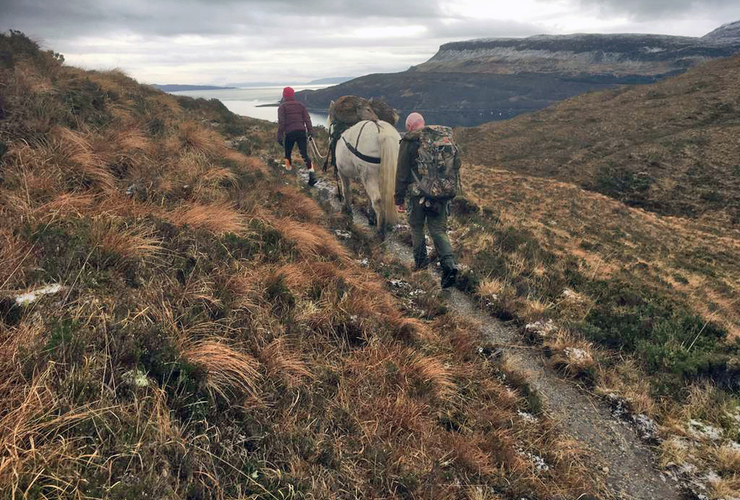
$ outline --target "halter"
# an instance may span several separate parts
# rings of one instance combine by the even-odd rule
[[[342,134],[342,139],[349,151],[361,160],[368,163],[377,164],[381,164],[381,158],[368,156],[362,153],[358,149],[359,141],[362,133],[365,127],[371,121],[365,121],[360,129],[356,139],[355,146],[352,146],[346,139]],[[371,122],[374,123],[378,129],[378,132],[380,132],[380,128],[379,124],[375,121]]]

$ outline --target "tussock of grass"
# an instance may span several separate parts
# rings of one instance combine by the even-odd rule
[[[555,367],[562,369],[567,375],[581,380],[589,384],[593,382],[596,376],[597,367],[591,344],[582,340],[578,340],[564,332],[559,332],[555,337],[545,342],[545,346],[549,349],[552,355],[552,361]]]
[[[220,134],[203,128],[194,123],[187,122],[179,127],[179,138],[181,147],[187,151],[203,155],[209,157],[213,157],[224,153],[226,149],[223,138]]]
[[[62,193],[48,202],[39,206],[33,211],[33,215],[40,220],[45,221],[61,219],[73,217],[82,218],[85,214],[90,212],[95,202],[95,196],[88,194]]]
[[[280,187],[276,193],[281,200],[281,204],[287,215],[292,216],[304,222],[316,223],[324,219],[325,213],[315,200],[304,195],[294,188],[290,187]]]
[[[287,218],[273,219],[270,222],[272,226],[286,237],[290,241],[294,243],[297,251],[306,258],[320,258],[349,259],[349,254],[347,249],[332,235],[324,228],[316,225],[303,223]]]
[[[207,205],[195,204],[187,204],[172,212],[168,216],[169,220],[177,226],[190,226],[195,228],[204,229],[219,235],[230,233],[238,233],[245,230],[247,226],[243,215],[233,208],[233,205],[225,203]]]
[[[249,355],[238,351],[220,341],[212,340],[204,340],[187,343],[182,349],[182,354],[190,362],[206,370],[206,384],[207,388],[228,401],[241,394],[257,397],[257,381],[259,377],[259,362]]]
[[[101,250],[106,254],[111,256],[116,259],[126,260],[127,259],[145,258],[154,255],[162,250],[161,241],[157,238],[146,232],[142,233],[140,228],[124,228],[118,227],[114,224],[107,224],[102,222],[93,227],[92,238],[94,242],[98,244]]]
[[[260,362],[265,366],[268,376],[284,380],[289,387],[298,385],[304,377],[311,379],[315,377],[314,376],[305,362],[304,362],[299,353],[289,348],[284,338],[276,338],[259,353]]]
[[[72,173],[72,181],[77,185],[87,183],[91,183],[95,186],[105,191],[113,191],[115,184],[115,178],[105,163],[103,158],[94,152],[88,139],[78,132],[62,127],[57,127],[51,131],[51,140],[48,145],[49,153],[53,155],[51,160],[57,165],[69,168],[68,172]]]

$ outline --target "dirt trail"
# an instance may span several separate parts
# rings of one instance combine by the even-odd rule
[[[548,413],[568,435],[581,442],[594,458],[594,474],[605,477],[607,489],[614,498],[648,500],[661,499],[670,500],[683,498],[681,485],[674,479],[654,469],[654,457],[650,448],[641,441],[634,429],[611,413],[610,409],[601,400],[594,398],[580,390],[574,384],[558,375],[547,363],[539,349],[517,349],[524,346],[519,332],[479,309],[468,296],[456,289],[450,289],[444,292],[449,306],[462,316],[472,319],[480,324],[483,335],[494,343],[512,346],[500,348],[502,355],[512,367],[523,373],[530,386],[538,391]],[[405,264],[413,264],[411,248],[391,234],[384,244],[386,251]],[[340,210],[341,206],[336,197],[336,189],[333,183],[320,179],[312,191],[316,198],[329,202],[335,210]],[[353,221],[355,225],[371,230],[365,217],[354,210]],[[298,172],[299,179],[305,183],[308,176],[304,170]]]

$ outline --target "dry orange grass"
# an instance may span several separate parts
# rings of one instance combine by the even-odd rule
[[[523,302],[520,314],[523,320],[528,323],[533,322],[547,318],[551,313],[552,305],[543,301],[543,300],[536,298],[527,298]]]
[[[430,418],[427,414],[428,408],[425,403],[412,397],[402,390],[398,390],[395,394],[391,394],[369,401],[357,402],[363,406],[361,413],[367,420],[363,422],[363,426],[366,430],[365,432],[370,435],[378,434],[386,439],[403,441],[405,437],[415,436],[419,437],[426,436],[430,430]]]
[[[209,390],[227,400],[231,400],[234,395],[245,395],[254,398],[258,398],[259,362],[246,353],[240,352],[220,341],[214,340],[202,340],[186,343],[182,349],[182,355],[190,362],[205,369],[207,373],[207,386]]]
[[[101,197],[96,197],[96,203],[87,213],[91,216],[102,216],[141,219],[152,215],[167,220],[170,213],[163,206],[149,202],[143,202],[119,192],[114,192]]]
[[[118,68],[100,71],[81,71],[80,75],[88,78],[99,85],[108,92],[112,92],[118,95],[124,96],[131,93],[139,91],[139,83],[130,77],[122,70]]]
[[[478,294],[486,298],[492,299],[496,299],[505,292],[506,288],[510,286],[505,280],[494,278],[489,278],[482,281],[478,287]]]
[[[236,187],[238,179],[235,173],[229,168],[212,166],[204,171],[200,179],[203,184],[226,184],[227,186]]]
[[[635,413],[642,413],[652,417],[656,416],[659,410],[659,405],[652,396],[652,389],[648,380],[640,375],[641,371],[633,360],[626,360],[611,370],[600,370],[596,392],[603,396],[610,394],[617,394],[625,398]]]
[[[180,145],[185,151],[193,152],[210,157],[223,156],[227,151],[223,136],[212,130],[206,129],[193,122],[186,122],[179,127],[178,134]]]
[[[15,197],[21,199],[29,207],[37,200],[46,200],[64,190],[64,181],[61,170],[55,161],[55,155],[54,148],[47,142],[36,147],[32,147],[24,142],[11,144],[5,158],[7,166],[4,175],[6,182],[18,185],[20,189],[16,190]]]
[[[724,445],[717,448],[716,449],[713,455],[713,460],[718,472],[724,474],[740,474],[740,447],[731,445]]]
[[[500,466],[490,454],[487,449],[489,447],[484,436],[477,435],[469,436],[450,435],[449,440],[450,459],[455,461],[460,466],[480,476],[495,476],[499,471],[497,465]]]
[[[326,217],[325,213],[315,200],[301,193],[295,188],[286,186],[282,186],[276,190],[277,199],[280,203],[280,209],[285,215],[295,217],[302,221],[316,223],[323,221]]]
[[[297,251],[305,258],[310,259],[314,259],[318,257],[331,258],[347,261],[350,259],[349,252],[346,247],[339,242],[334,235],[330,234],[326,229],[320,226],[313,224],[302,223],[289,218],[272,218],[270,222],[274,228],[295,244]]]
[[[542,248],[562,258],[562,263],[575,256],[582,274],[590,279],[607,279],[620,273],[627,272],[637,264],[648,266],[658,276],[648,279],[652,285],[662,280],[671,284],[662,291],[687,304],[706,319],[713,319],[727,328],[730,340],[740,335],[740,303],[732,300],[736,294],[740,271],[726,256],[740,253],[740,233],[730,227],[679,218],[656,215],[636,208],[625,207],[622,203],[599,194],[585,191],[572,184],[548,179],[519,175],[505,170],[465,164],[466,196],[480,205],[494,210],[498,215],[499,225],[529,231]],[[495,248],[487,231],[467,231],[465,226],[455,229],[456,242],[472,254],[481,250]],[[517,252],[504,255],[513,275],[519,274],[523,264]],[[683,276],[681,283],[674,279],[675,275]]]
[[[421,355],[413,354],[409,357],[408,366],[401,368],[405,371],[419,378],[424,383],[429,385],[431,389],[437,397],[442,398],[448,397],[455,393],[456,386],[453,380],[449,362],[443,358],[438,358]]]
[[[39,458],[48,463],[65,455],[64,443],[53,443],[49,446],[49,434],[58,429],[58,418],[53,418],[57,400],[54,393],[49,387],[49,382],[56,374],[53,366],[42,373],[35,376],[32,382],[21,390],[18,399],[0,419],[0,483],[9,488],[6,492],[13,498],[22,497],[23,492],[19,491],[18,477]],[[38,448],[34,446],[34,442],[40,443]]]
[[[155,146],[141,129],[139,124],[123,122],[94,138],[91,142],[94,152],[109,165],[114,168],[119,176],[124,176],[130,169],[146,169],[151,167],[151,158],[155,153]]]
[[[557,335],[544,343],[553,352],[551,361],[555,366],[564,370],[567,375],[576,377],[584,375],[588,373],[595,368],[596,364],[592,350],[592,345],[588,342],[581,340],[575,338],[565,332],[559,331]]]
[[[389,315],[389,320],[397,331],[399,339],[406,339],[421,342],[433,343],[439,339],[439,334],[437,329],[432,328],[422,321],[416,318],[412,318],[404,317],[399,314],[395,315]]]
[[[111,223],[99,222],[93,227],[92,234],[93,240],[105,253],[113,255],[123,260],[130,259],[150,257],[158,253],[162,250],[162,241],[154,236],[147,230],[135,227],[119,227]]]
[[[115,178],[100,156],[94,153],[89,140],[82,134],[63,127],[56,127],[52,130],[50,146],[54,154],[54,159],[63,167],[67,167],[79,177],[81,182],[89,182],[106,191],[112,191],[115,187]]]
[[[22,238],[15,234],[9,229],[0,227],[0,264],[0,291],[13,284],[13,279],[18,280],[23,276],[25,268],[31,266],[23,266],[33,262],[33,258],[31,254],[31,248]]]
[[[310,263],[289,263],[280,266],[271,273],[272,279],[277,276],[281,276],[285,284],[292,293],[305,294],[315,283],[317,273],[312,268]]]
[[[177,226],[190,226],[195,228],[204,229],[218,235],[222,235],[228,233],[240,233],[246,230],[247,225],[242,214],[234,208],[232,204],[226,203],[218,203],[207,205],[194,203],[183,205],[178,209],[168,214],[169,220]]]
[[[259,354],[259,360],[265,367],[268,377],[282,379],[289,387],[298,386],[303,378],[312,379],[313,375],[305,361],[303,361],[299,353],[289,347],[285,339],[281,337],[276,339],[266,346]]]
[[[37,207],[33,212],[34,217],[43,221],[50,221],[57,220],[69,217],[75,217],[80,218],[89,213],[96,200],[95,196],[85,193],[61,193],[52,200]]]

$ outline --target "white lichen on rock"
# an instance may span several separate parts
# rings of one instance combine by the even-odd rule
[[[574,363],[580,363],[578,364],[588,363],[593,361],[591,354],[583,349],[570,347],[564,349],[564,353],[569,362]]]
[[[34,302],[41,296],[51,294],[55,294],[63,289],[62,285],[58,284],[52,284],[44,287],[15,297],[16,304],[21,306],[28,305]]]
[[[557,327],[551,319],[546,321],[540,320],[533,323],[530,323],[525,326],[525,331],[526,333],[535,335],[539,337],[547,337],[556,331],[557,331]]]
[[[693,419],[687,423],[687,430],[690,435],[696,439],[704,439],[712,441],[718,441],[722,439],[724,431],[721,429],[706,423]]]
[[[150,383],[146,373],[139,370],[139,369],[135,369],[123,373],[122,378],[123,382],[129,385],[139,387],[147,387]]]

